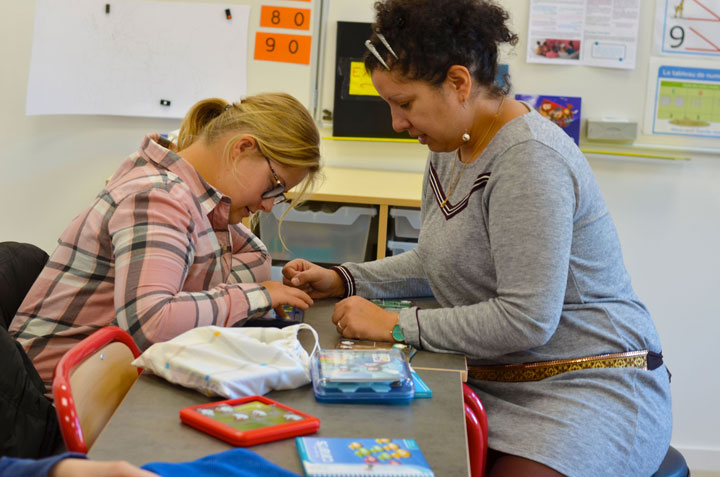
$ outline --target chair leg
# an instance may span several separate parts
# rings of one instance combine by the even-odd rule
[[[489,432],[486,413],[482,403],[475,392],[467,384],[463,383],[463,396],[465,404],[468,405],[476,417],[479,424],[482,438],[480,448],[482,451],[481,456],[483,472],[485,468],[487,459],[488,437]]]
[[[468,404],[464,404],[465,416],[466,424],[471,477],[484,477],[485,465],[485,450],[483,447],[483,438],[479,421],[474,413]]]

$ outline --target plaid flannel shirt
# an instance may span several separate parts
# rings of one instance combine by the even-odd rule
[[[147,135],[138,152],[126,159],[88,209],[76,217],[60,237],[59,244],[20,307],[9,329],[23,346],[49,389],[55,365],[67,350],[99,328],[112,324],[128,331],[142,351],[155,342],[168,340],[194,327],[214,325],[229,326],[269,311],[271,301],[268,292],[259,282],[269,280],[271,259],[264,244],[244,226],[229,224],[230,200],[204,181],[193,167],[169,149],[170,142],[156,135]]]

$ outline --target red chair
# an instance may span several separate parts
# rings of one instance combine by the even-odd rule
[[[129,334],[116,326],[108,326],[97,331],[77,344],[62,357],[55,368],[52,389],[56,410],[61,431],[67,450],[86,454],[142,370],[129,364],[141,353]]]
[[[476,394],[467,384],[463,383],[463,394],[466,424],[468,439],[468,447],[470,459],[471,477],[484,477],[485,469],[487,459],[488,437],[488,426],[487,419],[484,407]]]

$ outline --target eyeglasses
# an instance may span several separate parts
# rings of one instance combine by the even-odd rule
[[[287,198],[284,194],[286,190],[284,185],[280,181],[278,176],[272,167],[271,163],[267,157],[264,157],[269,167],[275,181],[275,185],[270,189],[265,192],[261,195],[262,199],[273,199],[273,205],[277,205],[286,202]]]

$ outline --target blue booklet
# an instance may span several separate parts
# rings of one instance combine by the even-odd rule
[[[364,438],[343,438],[297,437],[296,444],[306,477],[352,476],[374,476],[378,477],[417,476],[433,477],[434,474],[414,439]]]
[[[414,398],[432,398],[432,391],[429,387],[415,371],[411,369],[411,375],[413,380],[414,388]]]

